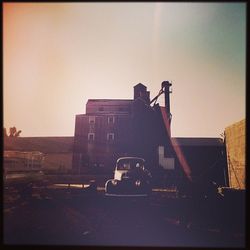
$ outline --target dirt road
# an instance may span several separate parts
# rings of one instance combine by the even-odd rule
[[[95,193],[87,193],[80,190],[74,190],[65,189],[61,190],[52,190],[43,195],[36,191],[32,190],[32,196],[27,198],[18,196],[18,192],[12,191],[5,195],[4,216],[4,244],[9,245],[17,244],[20,245],[45,245],[116,246],[164,246],[177,247],[181,246],[194,247],[243,247],[245,242],[244,237],[244,230],[239,229],[231,230],[225,230],[218,221],[217,217],[211,220],[211,218],[205,219],[206,214],[201,214],[199,207],[182,200],[181,201],[167,195],[167,193],[153,192],[152,196],[148,198],[128,198],[106,197],[103,191],[99,191]]]

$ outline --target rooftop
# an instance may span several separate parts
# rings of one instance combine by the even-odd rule
[[[110,105],[119,104],[119,105],[124,104],[124,105],[133,102],[133,99],[89,99],[87,103],[87,105],[91,103],[91,104],[104,105],[108,105],[106,104]]]
[[[72,152],[73,148],[73,143],[74,137],[73,137],[67,136],[69,137],[10,137],[4,138],[4,150],[11,151],[27,151],[25,152],[34,151],[38,151],[44,153],[65,153]]]
[[[183,146],[222,146],[223,144],[223,142],[221,138],[202,138],[196,137],[192,138],[188,138],[182,137],[184,138],[178,137],[173,137],[172,140],[173,146],[178,146],[176,145]]]
[[[134,88],[138,88],[138,87],[142,88],[146,90],[148,88],[146,86],[141,83],[138,83],[138,84],[134,86]]]

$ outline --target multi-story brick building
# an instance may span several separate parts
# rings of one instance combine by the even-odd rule
[[[155,164],[159,142],[159,140],[166,144],[169,140],[162,122],[158,122],[162,119],[160,106],[156,105],[153,107],[150,106],[150,94],[146,86],[140,83],[134,87],[134,99],[127,100],[117,99],[89,99],[86,106],[86,114],[76,115],[73,163],[73,169],[77,172],[83,172],[97,166],[100,170],[113,168],[115,162],[118,157],[129,155],[137,155],[145,158],[150,166]]]

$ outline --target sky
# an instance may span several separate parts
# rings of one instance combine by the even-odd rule
[[[151,99],[159,93],[162,81],[172,81],[172,91],[170,102],[172,117],[171,129],[173,137],[219,137],[226,127],[245,118],[246,90],[246,2],[225,3],[150,2],[76,3],[3,3],[3,124],[7,129],[13,126],[22,131],[21,137],[50,136],[74,136],[75,115],[85,113],[85,106],[88,99],[133,99],[133,86],[141,82],[148,87]],[[165,104],[163,94],[159,99],[160,106]]]

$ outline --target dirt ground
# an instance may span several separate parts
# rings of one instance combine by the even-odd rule
[[[4,211],[3,215],[4,223],[4,245],[35,245],[88,246],[113,246],[174,247],[244,247],[245,239],[244,222],[237,220],[229,219],[230,215],[223,217],[219,207],[222,203],[206,201],[193,201],[177,198],[167,192],[153,192],[149,198],[106,197],[103,190],[89,192],[84,189],[62,188],[31,189],[25,196],[23,191],[10,188],[4,192]]]

